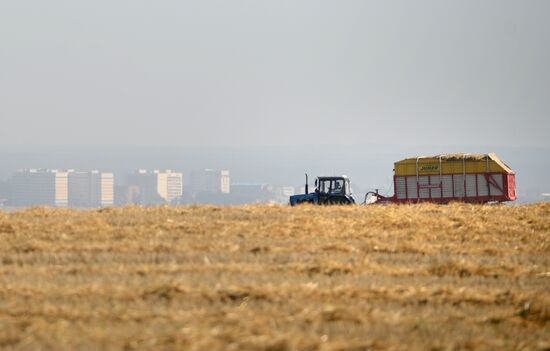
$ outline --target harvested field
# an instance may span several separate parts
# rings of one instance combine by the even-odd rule
[[[274,206],[143,208],[134,207],[85,211],[37,208],[13,213],[0,212],[0,348],[8,350],[130,350],[134,349],[231,350],[406,350],[413,349],[446,350],[550,350],[550,204],[516,206],[451,204],[355,207]]]

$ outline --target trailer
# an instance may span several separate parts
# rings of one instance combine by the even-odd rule
[[[503,162],[493,153],[487,154],[446,154],[431,156],[411,157],[395,162],[393,180],[394,194],[391,198],[380,195],[378,191],[366,193],[365,203],[413,203],[422,202],[445,203],[452,201],[479,203],[512,201],[516,199],[515,184],[515,172]]]

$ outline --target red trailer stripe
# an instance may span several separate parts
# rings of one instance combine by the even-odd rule
[[[454,200],[455,196],[455,191],[454,187],[455,189],[454,183],[455,185],[454,178],[454,174],[451,174],[451,179],[452,183],[451,181],[452,187],[452,197]]]
[[[478,181],[478,174],[474,174],[475,176],[475,183],[476,187],[475,190],[476,188],[475,193],[475,197],[479,197]]]
[[[404,178],[405,184],[405,199],[406,199],[410,198],[408,196],[408,177],[406,176],[402,177]]]

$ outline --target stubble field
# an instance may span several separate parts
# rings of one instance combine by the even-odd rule
[[[130,350],[134,349],[231,350],[362,350],[394,349],[463,350],[550,350],[550,204],[515,206],[453,204],[442,206],[430,205],[350,207],[274,206],[143,208],[136,207],[83,211],[39,208],[10,213],[0,212],[0,348],[8,350]]]

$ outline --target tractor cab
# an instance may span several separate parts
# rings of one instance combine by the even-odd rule
[[[290,205],[294,205],[303,203],[322,204],[355,204],[355,201],[351,193],[351,190],[349,178],[345,176],[324,176],[318,177],[315,181],[315,190],[312,194],[308,192],[308,188],[307,173],[306,178],[305,194],[301,194],[290,196]]]
[[[321,204],[351,204],[355,203],[351,193],[350,181],[348,177],[344,176],[334,177],[318,177],[316,180],[316,187],[315,191],[318,195],[318,202]]]

